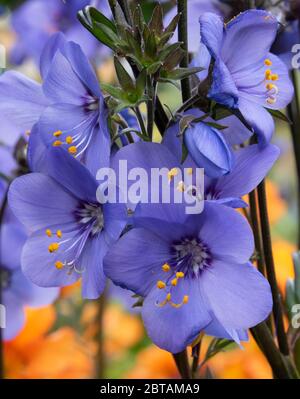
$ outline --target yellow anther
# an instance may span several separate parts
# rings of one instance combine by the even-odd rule
[[[267,103],[271,105],[275,104],[277,100],[278,99],[270,97],[268,98],[267,99]]]
[[[48,237],[52,237],[52,233],[50,229],[48,229],[46,230],[46,234]]]
[[[265,63],[266,66],[272,66],[272,61],[269,59],[265,59],[264,63]]]
[[[76,146],[72,146],[68,148],[68,152],[71,154],[76,154],[77,152],[77,147]]]
[[[60,261],[56,261],[55,263],[55,267],[59,270],[63,268],[64,267],[64,263]]]
[[[185,190],[185,183],[182,181],[180,181],[177,186],[177,190],[181,192],[184,192]]]
[[[59,130],[55,132],[54,131],[53,136],[58,138],[59,137],[62,135],[62,131],[60,130]]]
[[[168,173],[168,177],[170,182],[174,177],[178,175],[178,170],[177,168],[172,168]]]
[[[58,147],[62,145],[62,142],[59,140],[57,140],[53,142],[53,146],[55,147]]]
[[[169,272],[170,270],[170,265],[167,263],[166,263],[162,266],[162,270],[165,272]]]
[[[72,144],[73,143],[73,139],[72,136],[67,136],[66,139],[66,143],[68,144]]]
[[[171,301],[171,295],[169,292],[166,297],[166,301],[169,302]]]
[[[265,78],[268,80],[270,80],[272,75],[272,71],[269,69],[268,68],[265,72]]]
[[[175,278],[171,281],[171,285],[175,287],[176,285],[177,287],[178,282],[177,278]]]
[[[273,81],[277,81],[279,79],[279,75],[277,74],[272,74],[271,77],[272,82]]]
[[[187,304],[189,300],[189,296],[187,295],[185,295],[183,299],[183,304]]]
[[[184,273],[182,272],[177,272],[176,275],[177,278],[183,278],[184,277]]]
[[[31,132],[30,130],[26,130],[25,133],[26,136],[30,136]]]
[[[271,90],[276,88],[276,85],[272,84],[273,83],[268,83],[266,86],[267,90]]]
[[[62,231],[61,230],[57,230],[56,232],[56,236],[59,238],[62,238]]]
[[[57,243],[53,243],[48,246],[48,250],[51,254],[52,253],[58,250],[59,248],[59,244]]]
[[[157,284],[157,288],[159,289],[163,289],[167,286],[166,285],[163,281],[158,281]]]
[[[192,175],[193,173],[193,168],[187,168],[187,173],[188,175]]]

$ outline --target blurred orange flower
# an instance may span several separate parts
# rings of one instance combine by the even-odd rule
[[[74,330],[68,327],[62,328],[50,334],[49,331],[53,326],[56,318],[56,314],[53,306],[49,306],[41,309],[27,309],[26,312],[27,321],[24,329],[16,339],[5,344],[5,374],[6,378],[12,378],[16,379],[21,378],[30,379],[35,378],[39,379],[50,378],[58,379],[63,378],[88,378],[92,376],[93,370],[93,362],[86,343],[80,342]]]
[[[124,378],[135,379],[135,378],[139,379],[148,378],[153,379],[157,378],[162,379],[175,378],[179,378],[178,372],[175,364],[170,353],[160,349],[153,345],[152,345],[139,352],[137,356],[135,366],[132,370],[125,374]]]

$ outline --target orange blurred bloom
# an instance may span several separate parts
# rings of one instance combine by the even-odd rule
[[[5,374],[6,378],[23,378],[30,379],[35,378],[39,379],[50,378],[58,379],[63,378],[87,378],[91,377],[93,370],[93,363],[85,343],[79,341],[75,331],[68,327],[61,328],[55,332],[48,334],[49,330],[53,327],[56,317],[55,311],[53,306],[49,306],[41,309],[27,309],[26,312],[27,321],[24,329],[16,339],[5,344]]]
[[[152,345],[138,353],[135,366],[132,370],[125,374],[124,378],[135,379],[135,378],[140,379],[147,378],[154,379],[158,378],[161,379],[176,378],[180,378],[175,364],[171,354]]]

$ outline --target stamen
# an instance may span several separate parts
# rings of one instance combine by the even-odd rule
[[[185,183],[182,181],[180,181],[177,186],[177,190],[181,192],[184,192],[185,190]]]
[[[162,289],[163,289],[167,286],[166,285],[163,281],[158,281],[157,284],[157,288]]]
[[[272,72],[270,69],[267,69],[265,72],[265,76],[266,80],[271,80]]]
[[[170,270],[170,265],[167,263],[166,263],[162,266],[162,270],[165,272],[169,272]]]
[[[31,132],[30,130],[26,130],[25,133],[26,136],[30,136]]]
[[[62,142],[59,140],[57,140],[53,142],[53,146],[55,147],[58,147],[62,145]]]
[[[177,168],[173,168],[168,172],[168,176],[169,182],[172,181],[173,178],[178,175],[178,170]]]
[[[49,238],[52,237],[52,233],[50,229],[47,229],[46,232],[46,234]]]
[[[177,272],[176,275],[177,278],[184,278],[184,273],[182,272]]]
[[[62,131],[60,130],[59,130],[55,132],[54,131],[53,136],[58,138],[59,137],[62,135]]]
[[[266,66],[272,66],[272,61],[269,59],[265,59],[264,63],[265,63]]]
[[[55,263],[55,267],[59,270],[60,270],[64,267],[64,263],[60,261],[56,261]]]
[[[68,152],[71,154],[76,154],[77,152],[77,147],[76,146],[72,146],[68,148]]]
[[[51,253],[56,252],[59,248],[59,243],[55,243],[57,242],[50,244],[48,247],[48,251]]]
[[[271,105],[275,104],[277,101],[278,100],[274,97],[268,97],[267,99],[267,103]]]
[[[73,139],[72,136],[67,136],[66,139],[66,143],[68,144],[72,144],[73,143]]]
[[[177,286],[178,282],[177,278],[175,278],[171,281],[171,285],[174,287]]]
[[[277,81],[279,79],[279,75],[277,74],[272,74],[271,77],[272,82],[273,81]]]
[[[62,238],[62,231],[61,230],[57,230],[56,232],[56,236],[59,238]]]
[[[188,175],[192,175],[193,173],[193,168],[187,168],[187,171]]]

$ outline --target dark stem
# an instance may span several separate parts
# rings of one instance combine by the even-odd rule
[[[150,76],[148,76],[147,79],[147,93],[149,98],[147,102],[147,132],[150,139],[152,139],[153,134],[154,120],[155,114],[154,110],[155,102],[155,98],[156,84]]]
[[[202,339],[200,339],[200,341],[193,347],[192,354],[193,359],[192,366],[192,370],[191,368],[192,374],[192,378],[196,379],[195,378],[197,377],[199,361],[200,359],[200,353],[201,349]]]
[[[178,40],[183,43],[182,47],[184,48],[185,54],[180,64],[181,68],[187,68],[189,64],[188,41],[188,17],[187,0],[178,0],[178,11],[181,15],[178,26]],[[190,79],[186,78],[181,81],[182,97],[183,102],[186,102],[191,96]]]
[[[254,233],[255,246],[257,258],[257,262],[258,270],[264,275],[265,275],[265,271],[262,244],[260,232],[260,228],[258,214],[257,205],[256,192],[254,189],[249,195],[250,214],[253,233]]]
[[[142,134],[145,136],[147,136],[147,131],[146,129],[144,120],[140,110],[138,106],[134,108],[134,111],[137,117],[137,118]]]
[[[96,356],[96,370],[95,374],[97,379],[101,379],[105,378],[105,359],[104,346],[103,339],[104,341],[103,327],[104,329],[103,321],[103,317],[106,303],[106,299],[107,287],[103,293],[101,297],[98,299],[97,303],[98,309],[96,319],[95,321],[96,325],[96,333],[95,340],[98,346]]]
[[[161,135],[163,136],[169,123],[169,119],[162,105],[158,96],[156,96],[155,109],[155,123]]]
[[[295,378],[291,374],[287,365],[285,359],[279,351],[274,342],[271,334],[269,329],[265,323],[262,323],[251,329],[251,332],[255,340],[260,348],[264,354],[270,365],[276,378],[281,379],[290,379]]]
[[[173,354],[173,357],[177,367],[180,374],[183,379],[191,379],[191,375],[189,366],[188,359],[187,350],[185,350],[177,354]]]
[[[0,379],[4,379],[4,346],[3,339],[2,328],[0,325]],[[8,187],[5,193],[3,201],[1,205],[0,212],[0,235],[1,233],[1,228],[4,216],[7,203],[7,201]],[[2,302],[3,298],[2,291],[2,274],[0,269],[0,304],[4,304]],[[1,263],[1,253],[0,255],[0,265]]]
[[[262,239],[265,258],[266,272],[271,288],[273,300],[273,313],[277,334],[279,347],[282,354],[288,356],[290,351],[288,345],[287,336],[285,332],[283,318],[283,313],[281,297],[277,282],[274,261],[272,247],[271,232],[269,223],[267,203],[265,181],[263,181],[258,187],[257,191],[258,193],[258,200],[261,224]]]
[[[298,236],[297,241],[298,249],[300,249],[300,118],[299,103],[300,105],[297,87],[297,82],[296,71],[292,71],[292,78],[295,90],[295,94],[292,101],[289,105],[287,109],[289,118],[293,122],[290,126],[291,133],[293,142],[294,152],[296,165],[298,192],[297,191],[298,203]]]

